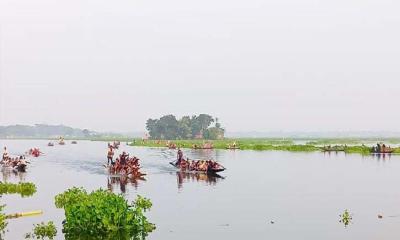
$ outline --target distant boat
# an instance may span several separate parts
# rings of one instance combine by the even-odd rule
[[[385,149],[380,151],[372,150],[371,149],[371,153],[376,154],[389,154],[394,152],[394,149],[390,149],[392,148],[388,149]]]
[[[48,146],[52,147],[53,145],[54,147],[54,143],[50,142],[49,141]]]
[[[344,151],[346,150],[346,146],[341,146],[335,145],[337,146],[324,146],[322,149],[322,151],[327,152],[335,152]]]
[[[77,141],[72,141],[71,144],[77,144]]]

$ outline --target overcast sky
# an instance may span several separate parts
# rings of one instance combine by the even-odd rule
[[[400,130],[400,2],[385,0],[337,0],[333,1],[303,0],[128,0],[124,1],[86,0],[0,0],[0,125],[42,123],[67,125],[104,131],[144,131],[146,118],[172,113],[178,116],[206,113],[219,117],[227,131],[315,131]]]

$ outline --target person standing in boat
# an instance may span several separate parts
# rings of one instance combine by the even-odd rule
[[[8,160],[8,154],[7,147],[4,147],[3,151],[2,160],[4,161]]]
[[[179,147],[178,149],[177,156],[177,160],[176,165],[178,165],[178,167],[181,163],[183,159],[183,153],[181,149]]]
[[[113,166],[114,165],[113,156],[114,156],[114,152],[112,147],[109,147],[107,154],[108,164],[109,166],[110,162]]]
[[[124,150],[123,152],[120,156],[120,163],[122,166],[126,165],[127,159],[128,161],[129,156]]]

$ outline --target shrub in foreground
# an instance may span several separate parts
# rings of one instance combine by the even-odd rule
[[[140,196],[130,205],[128,203],[122,195],[118,195],[102,189],[89,193],[81,188],[72,188],[56,196],[55,201],[57,207],[64,209],[66,218],[64,222],[63,231],[65,234],[66,239],[89,239],[84,236],[90,236],[90,239],[116,239],[143,239],[151,232],[155,229],[154,225],[148,221],[144,213],[151,208],[152,204],[149,200]]]

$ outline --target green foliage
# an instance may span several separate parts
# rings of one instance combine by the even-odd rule
[[[41,239],[43,240],[47,238],[47,239],[51,239],[51,240],[55,238],[57,234],[57,229],[53,222],[51,221],[46,224],[45,223],[35,224],[34,227],[33,233],[27,233],[25,236],[26,239]]]
[[[346,147],[345,152],[348,153],[357,153],[361,154],[366,155],[371,153],[371,147],[368,147],[363,145],[361,146],[354,146]]]
[[[27,197],[32,196],[35,192],[36,194],[36,188],[35,184],[31,183],[20,183],[16,184],[12,183],[2,183],[1,181],[0,186],[0,195],[7,194],[19,194],[23,197]]]
[[[12,183],[6,183],[0,182],[0,196],[6,194],[19,194],[23,197],[26,197],[31,196],[36,192],[36,188],[35,184],[31,183],[20,183],[16,184]],[[5,207],[5,205],[0,205],[0,239],[2,239],[2,235],[5,231],[8,224],[7,223],[7,217],[4,213],[3,211]]]
[[[205,130],[204,134],[204,138],[207,139],[211,140],[212,139],[219,139],[223,138],[224,134],[224,129],[215,127],[213,127]]]
[[[340,222],[344,224],[346,228],[350,223],[351,225],[352,219],[353,219],[351,214],[350,214],[348,210],[345,210],[343,214],[341,215],[340,216]]]
[[[63,193],[56,196],[55,203],[58,208],[64,208],[66,220],[64,224],[64,231],[66,235],[66,239],[83,239],[87,236],[101,236],[105,239],[115,239],[117,235],[119,240],[121,236],[130,237],[125,239],[136,238],[141,239],[154,230],[155,226],[148,221],[143,214],[153,206],[149,200],[140,196],[130,206],[122,195],[118,195],[108,191],[103,190],[99,190],[88,193],[83,188],[72,188]]]
[[[176,118],[174,115],[168,115],[164,116],[159,119],[148,119],[146,123],[146,128],[149,132],[152,139],[190,139],[195,137],[198,135],[204,135],[208,129],[210,125],[214,122],[214,118],[212,116],[205,114],[201,114],[197,116],[195,115],[191,117],[189,116],[185,116],[178,120]],[[218,123],[215,128],[219,129],[219,133],[223,135],[223,129],[219,126],[222,126]],[[215,136],[210,134],[207,136]]]
[[[1,234],[5,233],[6,228],[8,224],[7,225],[6,216],[3,211],[5,207],[5,205],[0,205],[0,240],[1,238]]]

